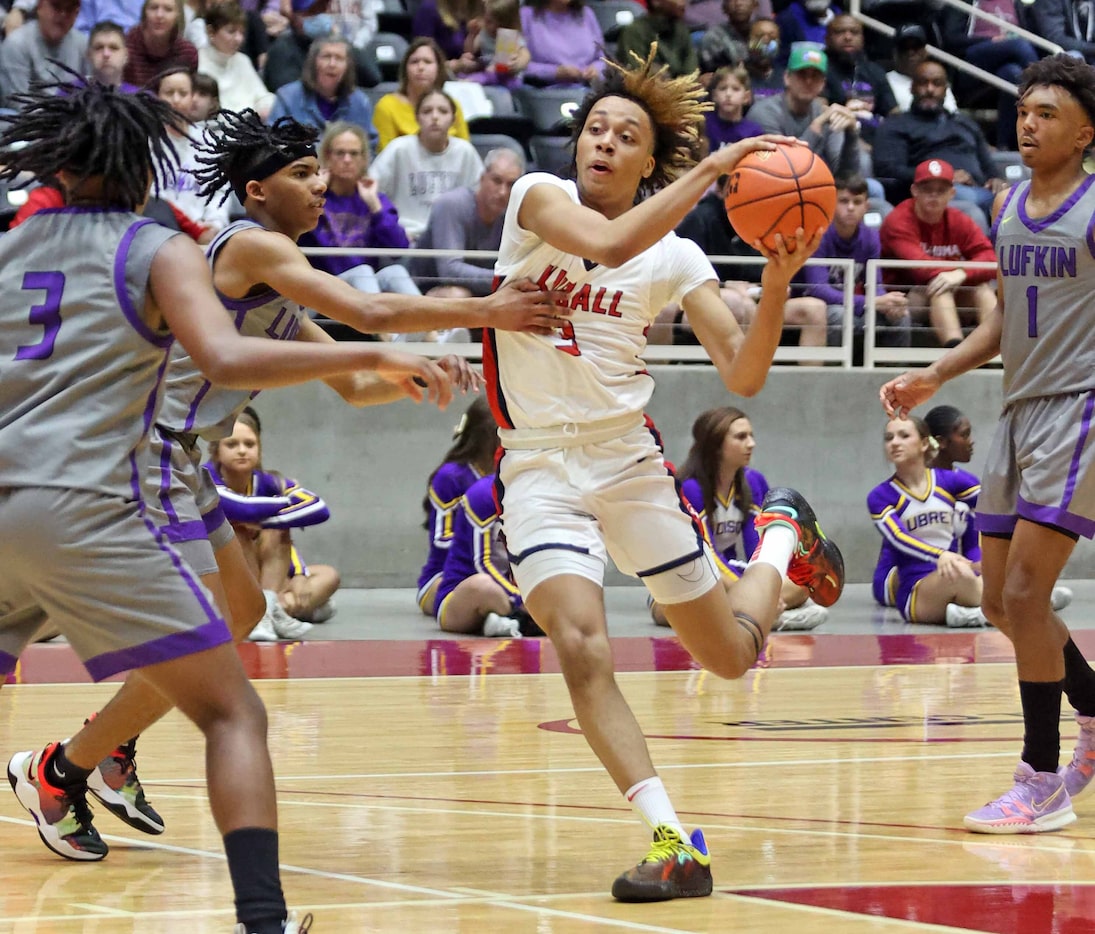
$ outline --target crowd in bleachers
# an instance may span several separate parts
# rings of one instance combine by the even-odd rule
[[[326,215],[311,246],[494,249],[514,175],[533,168],[565,174],[570,164],[567,117],[603,68],[602,55],[645,56],[656,41],[656,61],[677,75],[697,72],[714,108],[706,116],[706,145],[716,148],[765,131],[801,137],[827,162],[860,217],[830,231],[820,256],[941,260],[984,258],[983,244],[994,194],[1023,172],[1015,152],[1015,96],[948,69],[929,55],[929,43],[1013,83],[1041,51],[1011,29],[1025,26],[1076,54],[1095,59],[1095,26],[1071,0],[977,0],[987,19],[932,2],[864,2],[864,10],[895,27],[888,38],[825,0],[461,0],[14,0],[5,15],[0,53],[0,91],[5,99],[67,69],[131,89],[149,88],[199,124],[217,110],[252,108],[270,122],[284,116],[339,132],[324,139],[324,167],[332,187]],[[942,278],[923,281],[895,269],[879,294],[903,293],[905,304],[889,298],[879,308],[879,327],[897,327],[883,342],[952,344],[987,300],[993,283],[942,269]],[[481,295],[490,278],[467,263],[361,255],[340,271],[363,289],[427,290],[454,286]],[[826,288],[839,285],[811,269],[787,299],[789,339],[809,346],[841,342],[839,306]],[[186,177],[185,152],[181,173],[158,194],[167,204],[160,217],[206,243],[233,212],[199,205]],[[756,255],[718,215],[718,201],[699,205],[682,232],[708,231],[711,254]],[[743,266],[726,272],[723,297],[746,326],[757,279]],[[688,342],[687,324],[677,309],[666,309],[664,342]],[[492,180],[491,198],[475,196],[485,164],[508,181]],[[864,253],[852,243],[861,224],[880,230]],[[15,221],[57,196],[56,192],[31,197]],[[857,283],[857,322],[862,318],[863,275]],[[328,268],[332,257],[314,256],[314,264]]]

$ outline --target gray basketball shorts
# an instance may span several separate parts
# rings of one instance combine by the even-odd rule
[[[87,491],[42,487],[0,489],[0,560],[5,571],[0,577],[0,677],[13,671],[19,655],[46,616],[61,630],[95,681],[123,671],[183,657],[230,641],[231,637],[209,591],[134,501]]]
[[[143,492],[151,519],[197,573],[202,576],[217,572],[215,553],[234,538],[234,532],[223,511],[215,484],[206,469],[201,466],[201,452],[195,436],[169,433],[157,426],[150,435],[149,460]]]
[[[1024,399],[1009,406],[1001,416],[989,452],[976,512],[977,528],[984,534],[1011,535],[1019,518],[1058,528],[1068,533],[1089,538],[1095,537],[1095,438],[1091,429],[1095,410],[1095,391]]]
[[[667,605],[694,600],[719,584],[719,574],[708,544],[684,503],[648,428],[640,426],[619,439],[569,447],[506,451],[499,466],[503,508],[502,519],[515,580],[522,593],[527,595],[540,583],[560,574],[576,574],[601,585],[608,555],[622,573],[641,579],[657,602]]]

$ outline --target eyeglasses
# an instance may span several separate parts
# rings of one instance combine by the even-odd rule
[[[331,157],[335,159],[350,158],[361,158],[364,154],[362,150],[355,150],[335,149],[330,152]]]

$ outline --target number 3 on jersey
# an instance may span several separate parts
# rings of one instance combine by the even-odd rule
[[[581,356],[581,351],[577,344],[576,337],[571,320],[567,320],[555,330],[558,331],[551,338],[557,350],[573,356]]]
[[[29,323],[43,327],[44,331],[42,337],[37,343],[18,346],[15,360],[46,359],[52,355],[57,334],[61,325],[60,307],[65,281],[65,275],[57,270],[52,272],[25,272],[21,286],[24,291],[45,291],[45,296],[43,302],[31,306],[29,313]]]

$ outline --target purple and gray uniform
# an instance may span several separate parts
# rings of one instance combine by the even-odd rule
[[[161,404],[172,334],[148,328],[143,317],[151,268],[156,252],[176,233],[120,209],[64,208],[40,211],[0,240],[0,398],[0,551],[5,569],[0,581],[0,676],[14,671],[16,659],[46,616],[62,630],[94,679],[101,679],[125,670],[178,658],[229,641],[229,633],[206,588],[148,517],[142,473],[149,434]]]
[[[695,478],[688,478],[682,482],[682,495],[700,518],[722,570],[736,579],[740,577],[759,542],[754,520],[768,491],[768,484],[763,474],[753,468],[745,467],[745,477],[751,493],[752,504],[747,516],[741,507],[741,498],[734,487],[730,490],[725,500],[718,496],[711,514],[705,509],[700,484]]]
[[[981,532],[1009,536],[1019,518],[1053,526],[1075,536],[1095,537],[1095,446],[1091,432],[1095,401],[1095,330],[1092,326],[1095,290],[1095,176],[1088,176],[1058,209],[1044,218],[1031,218],[1026,209],[1031,183],[1022,181],[1010,190],[991,231],[999,267],[999,282],[1004,310],[1000,347],[1004,373],[1004,410],[991,444],[982,481],[984,489],[977,518]]]

